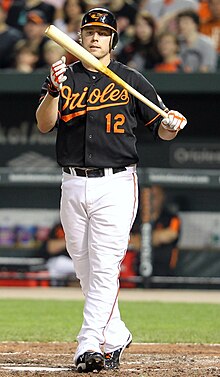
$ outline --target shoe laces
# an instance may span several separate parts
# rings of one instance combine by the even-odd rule
[[[111,359],[113,356],[114,352],[110,353],[105,353],[105,359]]]
[[[118,349],[110,353],[106,353],[105,355],[105,359],[110,360],[108,359],[113,359],[117,360],[119,357],[121,353],[122,348],[121,348],[119,349]]]

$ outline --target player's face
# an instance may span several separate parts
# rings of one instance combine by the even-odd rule
[[[101,60],[109,60],[110,58],[110,53],[111,35],[112,33],[110,29],[105,27],[99,27],[92,26],[90,27],[85,27],[82,31],[82,44],[84,48],[97,58]]]

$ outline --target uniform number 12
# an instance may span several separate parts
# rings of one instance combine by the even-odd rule
[[[121,127],[125,122],[125,116],[122,114],[118,114],[113,117],[113,120],[112,118],[112,114],[110,113],[109,112],[106,116],[106,132],[109,133],[112,131],[114,133],[124,133],[125,131],[123,127]]]

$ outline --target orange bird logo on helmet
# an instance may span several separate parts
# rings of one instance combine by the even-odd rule
[[[96,21],[102,16],[108,16],[108,14],[106,13],[94,13],[89,16],[94,19]]]

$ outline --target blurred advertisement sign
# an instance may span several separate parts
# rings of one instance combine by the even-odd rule
[[[171,167],[188,168],[211,168],[215,169],[220,168],[220,145],[215,143],[191,143],[181,144],[173,143],[170,148],[170,154],[169,158]]]

